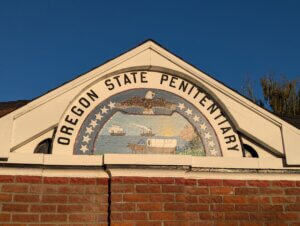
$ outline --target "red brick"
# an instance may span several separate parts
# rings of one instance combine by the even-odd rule
[[[177,194],[176,197],[176,202],[177,200],[177,195],[183,195],[184,197],[184,202],[189,203],[198,203],[198,196],[194,195],[194,196],[189,195]]]
[[[38,176],[16,176],[16,182],[19,183],[41,183],[42,181],[42,177]]]
[[[175,184],[185,185],[185,178],[175,178]]]
[[[87,204],[83,205],[83,211],[81,212],[87,212],[91,213],[92,211],[92,213],[99,212],[107,212],[108,208],[108,204],[106,203],[98,204],[100,203],[97,203],[93,204]]]
[[[117,185],[112,185],[111,190],[114,193],[130,193],[134,192],[134,185],[132,184],[115,184]]]
[[[283,194],[283,190],[280,188],[268,188],[264,187],[266,188],[260,188],[259,192],[261,193],[259,194],[269,194],[267,195],[274,194],[279,194],[277,195],[282,194]]]
[[[276,213],[277,217],[277,219],[282,220],[298,220],[299,218],[299,214],[295,213]]]
[[[295,203],[296,201],[296,197],[288,196],[284,196],[286,197],[272,197],[272,202],[275,203]]]
[[[137,211],[161,211],[162,209],[162,204],[160,203],[140,203],[142,204],[137,204]]]
[[[264,204],[266,205],[262,205],[261,208],[262,211],[272,212],[283,211],[283,206],[281,205],[274,205]]]
[[[45,177],[44,179],[43,177],[43,182],[47,184],[68,184],[69,182],[69,178],[59,177]]]
[[[237,204],[239,205],[235,205],[235,210],[239,211],[243,211],[250,212],[258,211],[258,207],[259,207],[258,205],[248,204]]]
[[[262,187],[268,187],[270,186],[270,182],[269,181],[261,180],[250,180],[248,181],[247,181],[249,186]]]
[[[200,187],[186,187],[185,189],[188,194],[193,195],[208,195],[209,191],[208,188]]]
[[[135,209],[135,204],[133,203],[113,203],[111,206],[111,210],[114,211],[134,211]]]
[[[38,202],[39,200],[39,195],[15,195],[14,197],[14,201],[17,202]]]
[[[150,215],[149,216],[150,220],[174,220],[174,213],[172,212],[152,212],[148,214]]]
[[[55,214],[42,214],[41,217],[41,222],[66,222],[67,220],[67,215]]]
[[[127,212],[123,213],[123,219],[126,220],[146,220],[147,218],[147,214],[144,212]]]
[[[289,224],[288,223],[280,222],[267,222],[266,221],[265,226],[289,226]]]
[[[165,221],[163,222],[164,226],[189,226],[191,225],[186,222],[184,222],[176,220],[177,221]],[[199,226],[204,226],[200,224],[202,224],[202,222],[197,225]]]
[[[279,181],[273,181],[272,184],[273,186],[286,187],[295,187],[296,184],[295,181],[289,181],[281,180]]]
[[[298,204],[290,204],[285,206],[285,210],[288,211],[299,211],[300,213],[300,203]]]
[[[89,203],[94,202],[95,198],[95,196],[93,195],[71,195],[73,196],[69,196],[69,202],[72,203]]]
[[[159,185],[136,185],[136,192],[141,193],[157,193],[161,192],[161,186]]]
[[[57,193],[62,194],[80,194],[84,193],[85,189],[84,186],[80,186],[72,185],[73,186],[67,185],[55,185],[56,190],[57,188]]]
[[[0,213],[0,222],[9,222],[10,220],[10,214],[6,213]]]
[[[178,221],[182,221],[183,220],[187,221],[189,219],[190,222],[191,221],[193,220],[192,216],[190,219],[188,217],[187,219],[188,215],[188,212],[174,212],[174,220]],[[199,217],[196,218],[199,219]],[[190,214],[189,216],[191,216]]]
[[[115,221],[122,221],[123,217],[122,218],[122,213],[120,212],[112,212],[110,216],[112,221],[114,222]]]
[[[175,183],[175,179],[173,178],[169,178],[165,177],[167,178],[161,177],[157,177],[153,178],[149,178],[148,182],[151,184],[173,184]]]
[[[249,218],[249,217],[248,213],[240,213],[234,212],[236,213],[225,213],[225,219],[232,220],[248,220]]]
[[[200,219],[205,220],[211,220],[220,219],[224,219],[224,213],[218,212],[214,212],[216,213],[199,213],[199,215]]]
[[[195,211],[199,212],[200,211],[207,211],[209,210],[209,206],[208,205],[204,205],[196,204],[197,205],[193,204],[189,204],[191,205],[188,205],[186,209],[188,210],[186,211],[191,211],[191,212]]]
[[[183,193],[184,191],[184,186],[178,185],[162,185],[162,192],[178,193]]]
[[[123,200],[126,202],[145,202],[149,200],[149,196],[145,194],[124,194],[123,196]]]
[[[28,212],[29,205],[27,204],[3,204],[2,207],[2,211],[15,212]]]
[[[210,188],[210,192],[211,194],[224,195],[229,195],[234,193],[234,191],[232,187],[212,187]]]
[[[70,184],[74,184],[85,185],[95,185],[96,183],[96,179],[94,178],[70,178]]]
[[[57,210],[57,212],[62,213],[66,213],[81,212],[83,209],[84,205],[58,205]]]
[[[240,222],[240,226],[264,226],[264,223],[262,222],[252,222],[246,221],[244,222]]]
[[[175,184],[186,185],[195,185],[197,184],[197,180],[193,179],[179,178],[175,178]]]
[[[149,195],[149,199],[150,201],[159,202],[174,202],[175,200],[174,195],[172,194],[151,194]]]
[[[99,185],[107,185],[108,183],[108,178],[96,178],[96,184]]]
[[[296,181],[296,186],[300,186],[300,181]]]
[[[277,220],[277,218],[276,213],[249,213],[250,219],[251,220],[260,220],[258,221],[265,220]]]
[[[67,201],[67,196],[59,195],[44,195],[42,198],[42,202],[47,203],[66,203]]]
[[[192,221],[196,221],[199,220],[199,213],[195,212],[189,212],[185,211],[187,212],[182,213],[184,212],[176,212],[175,214],[175,218],[176,220],[179,216],[180,219],[184,219]]]
[[[123,183],[126,184],[147,184],[148,182],[148,178],[146,177],[124,177],[123,179]]]
[[[20,185],[8,184],[4,184],[2,187],[2,191],[5,192],[21,193],[25,193],[28,192],[28,185]]]
[[[12,176],[0,175],[0,183],[13,183],[14,181],[14,176]]]
[[[71,214],[73,215],[69,215],[69,222],[74,222],[78,223],[79,222],[84,222],[86,223],[93,222],[97,219],[95,219],[95,215],[91,214]]]
[[[102,186],[87,186],[89,185],[83,187],[85,187],[85,193],[88,194],[107,194],[108,192],[108,187],[104,186],[106,187]],[[81,193],[83,192],[79,192],[77,193]]]
[[[223,180],[223,185],[226,186],[231,186],[235,187],[246,186],[246,181],[242,180]]]
[[[185,205],[184,205],[180,203],[165,203],[164,206],[164,210],[167,211],[184,211],[185,209]]]
[[[110,179],[112,184],[118,184],[123,183],[123,177],[113,177]]]
[[[239,224],[238,222],[234,221],[229,221],[225,220],[227,221],[220,220],[216,220],[214,226],[238,226]]]
[[[285,188],[285,193],[288,195],[300,195],[300,188],[287,188],[286,190]]]
[[[200,179],[196,182],[198,182],[198,186],[221,186],[223,185],[223,181],[219,179]]]
[[[42,184],[39,184],[35,185],[31,185],[30,188],[30,193],[45,194],[53,194],[57,193],[57,187],[58,189],[57,185],[48,185]]]
[[[248,197],[248,202],[251,203],[270,203],[270,198],[268,197],[252,196]]]
[[[240,187],[236,188],[235,189],[235,194],[238,195],[256,195],[258,193],[258,189],[256,188]]]
[[[111,194],[111,202],[120,202],[124,199],[122,199],[122,194]]]
[[[15,222],[23,222],[21,223],[28,222],[38,222],[39,218],[39,216],[38,215],[24,214],[13,214],[12,217],[12,221]]]
[[[94,196],[96,204],[97,203],[107,203],[108,201],[108,194],[102,194]],[[110,195],[113,196],[113,194]]]
[[[136,225],[134,226],[161,226],[162,224],[162,223],[157,221],[155,222],[147,222],[144,221],[140,222],[136,222]]]
[[[0,202],[8,202],[12,201],[12,195],[10,194],[0,194]]]
[[[227,211],[232,211],[236,208],[234,208],[234,205],[230,204],[214,204],[216,205],[211,205],[211,211],[222,211],[220,212]]]
[[[224,196],[223,199],[224,203],[246,203],[246,197],[244,196]]]
[[[56,210],[56,206],[54,205],[32,205],[30,211],[33,212],[55,212]]]
[[[185,198],[190,197],[194,197],[192,196],[187,196],[184,194],[176,194],[175,196],[176,202],[184,202],[188,199]],[[195,198],[197,199],[196,195]]]
[[[222,197],[220,196],[198,196],[198,203],[221,203],[222,201]]]

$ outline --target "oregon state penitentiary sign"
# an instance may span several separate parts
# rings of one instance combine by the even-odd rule
[[[170,74],[154,71],[130,71],[125,73],[116,74],[95,82],[80,93],[71,103],[59,122],[53,145],[53,152],[60,154],[91,155],[97,155],[107,153],[170,154],[181,154],[199,156],[242,156],[241,142],[230,121],[219,105],[205,91],[186,79]]]

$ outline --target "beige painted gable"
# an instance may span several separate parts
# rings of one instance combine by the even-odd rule
[[[1,144],[0,155],[1,158],[8,158],[8,161],[19,161],[18,155],[25,155],[28,163],[36,161],[54,161],[50,164],[55,164],[58,160],[54,157],[35,155],[32,154],[35,147],[43,140],[47,138],[52,138],[55,129],[64,113],[72,101],[87,87],[94,82],[105,77],[107,75],[117,71],[135,67],[140,67],[152,69],[157,68],[163,68],[167,70],[172,74],[172,71],[185,74],[189,79],[205,90],[220,104],[233,122],[241,137],[243,143],[251,145],[259,154],[262,159],[270,159],[276,161],[277,166],[283,167],[282,163],[282,159],[286,159],[287,165],[300,165],[300,157],[298,147],[300,140],[300,131],[284,121],[267,111],[259,107],[237,93],[196,68],[185,62],[152,41],[146,41],[146,42],[114,59],[90,71],[54,90],[36,99],[28,104],[5,116],[0,119],[0,140]],[[266,168],[270,167],[265,160],[244,160],[249,162],[244,167],[252,168],[259,167]],[[193,162],[197,165],[205,164],[205,160],[194,160],[184,160]],[[226,160],[231,167],[232,160]],[[108,154],[107,159],[113,159]],[[95,160],[100,157],[92,156]],[[94,162],[94,160],[86,160],[88,161]],[[80,157],[74,157],[75,160]],[[182,160],[173,160],[181,162]]]

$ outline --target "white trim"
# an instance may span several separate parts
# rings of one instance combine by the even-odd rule
[[[134,165],[157,166],[188,166],[194,168],[207,168],[230,169],[300,169],[296,167],[284,167],[282,158],[261,158],[217,157],[198,157],[186,155],[171,155],[149,154],[115,154],[93,155],[60,155],[38,154],[29,154],[11,153],[8,161],[0,161],[0,163],[17,164],[26,164],[52,166],[92,166],[115,165]]]
[[[181,165],[191,165],[192,160],[192,156],[184,155],[173,155],[153,154],[104,154],[104,164],[109,164],[130,165]]]
[[[233,172],[195,172],[180,170],[171,170],[149,169],[125,169],[109,169],[110,172],[113,177],[172,177],[176,178],[197,179],[220,179],[243,180],[285,180],[300,181],[300,174],[291,174],[269,173],[263,173],[239,172],[241,173]]]
[[[173,177],[178,178],[185,177],[186,173],[184,170],[171,170],[151,169],[127,169],[121,168],[119,169],[109,169],[109,171],[112,177],[122,177],[120,176],[129,177]]]
[[[85,169],[46,169],[26,168],[0,168],[0,175],[22,176],[32,176],[53,177],[72,177],[93,178],[108,178],[108,174],[103,170],[99,169],[95,170]]]
[[[229,173],[221,172],[189,172],[186,174],[186,178],[193,179],[220,179],[241,180],[285,180],[300,181],[300,174],[290,174],[270,173],[247,173],[243,172],[239,173],[233,172]]]
[[[194,172],[182,170],[170,169],[132,169],[117,168],[113,169],[108,169],[109,172],[112,177],[170,177],[175,178],[198,179],[218,179],[241,180],[283,180],[300,181],[300,174],[277,173],[275,172]],[[25,168],[0,168],[0,175],[22,176],[31,176],[54,177],[68,177],[91,178],[109,178],[108,173],[102,169],[93,170],[89,169],[47,169]]]

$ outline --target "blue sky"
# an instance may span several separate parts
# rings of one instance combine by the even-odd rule
[[[259,78],[267,73],[272,72],[279,75],[284,73],[288,78],[295,78],[300,75],[300,1],[294,0],[235,1],[231,0],[189,1],[160,1],[156,0],[148,1],[141,0],[137,1],[128,0],[124,1],[62,0],[40,1],[26,0],[0,0],[0,101],[5,101],[23,99],[32,99],[66,82],[100,64],[134,47],[150,37],[172,52],[235,90],[240,91],[244,80],[248,76],[256,83],[255,90],[260,97]]]

